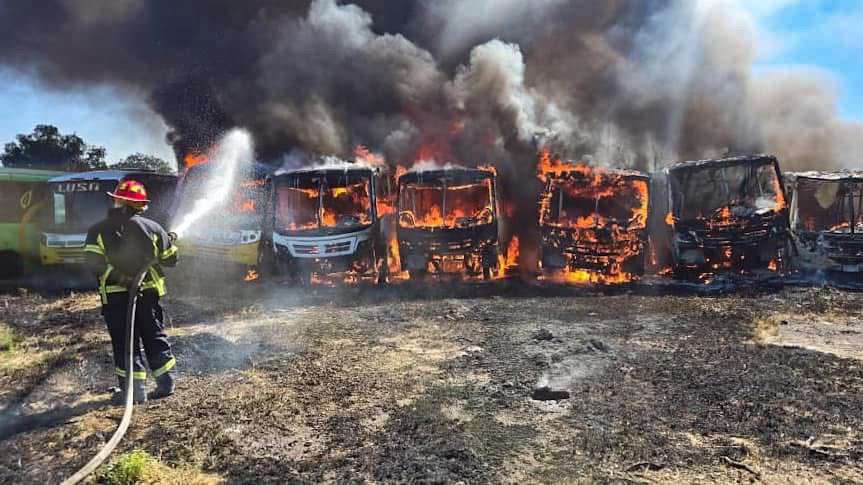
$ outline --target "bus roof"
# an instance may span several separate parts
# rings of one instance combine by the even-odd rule
[[[863,170],[848,169],[831,172],[818,171],[800,172],[789,172],[785,174],[788,177],[799,179],[807,179],[824,181],[847,182],[859,182],[863,181]]]
[[[671,173],[699,169],[712,166],[727,166],[747,164],[778,164],[777,158],[770,155],[758,154],[758,155],[734,157],[732,158],[705,160],[681,162],[672,165],[666,168],[667,173]]]
[[[496,178],[495,173],[489,170],[460,167],[445,168],[426,170],[409,171],[399,178],[399,184],[416,183],[421,183],[425,181],[433,181],[452,177],[467,182],[478,182],[484,179],[492,179]]]
[[[70,173],[50,179],[50,182],[64,182],[90,180],[119,180],[130,175],[144,175],[171,178],[176,178],[176,174],[166,174],[145,170],[100,170],[94,171]]]
[[[0,167],[0,181],[10,181],[33,182],[47,181],[50,179],[66,173],[67,172],[57,171],[32,169],[12,168]]]
[[[311,167],[294,169],[280,169],[275,172],[276,177],[296,175],[322,175],[338,173],[356,173],[369,174],[381,171],[381,167],[374,167],[365,165],[349,164],[337,165]]]
[[[265,179],[276,170],[270,165],[258,162],[256,162],[249,166],[251,168],[250,172],[246,172],[246,175],[250,175],[256,179]],[[215,165],[211,163],[201,163],[188,168],[185,171],[184,176],[191,172],[197,173],[201,172],[205,173],[210,170],[214,170]]]

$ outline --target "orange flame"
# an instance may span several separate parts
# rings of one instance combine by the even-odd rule
[[[503,266],[506,268],[512,268],[518,266],[518,261],[520,254],[520,245],[519,238],[517,235],[512,237],[508,246],[507,251],[505,263]]]
[[[367,147],[360,144],[355,147],[354,151],[354,155],[357,161],[358,161],[371,166],[384,166],[386,163],[385,158],[381,155],[373,152]]]
[[[245,277],[244,276],[244,281],[248,282],[257,280],[259,277],[259,275],[257,271],[253,269],[249,269]]]
[[[185,171],[197,165],[206,163],[209,161],[206,155],[200,153],[190,152],[185,155],[184,159],[184,163]]]
[[[631,282],[636,276],[622,270],[624,262],[645,248],[639,242],[638,231],[645,229],[647,224],[649,187],[647,181],[636,173],[590,166],[583,163],[566,162],[555,156],[548,149],[543,149],[538,155],[537,176],[547,187],[540,201],[539,223],[545,228],[573,230],[578,245],[586,245],[603,248],[599,251],[608,256],[597,256],[605,270],[571,269],[552,274],[550,279],[570,284],[617,284]],[[602,233],[600,229],[610,232],[610,240]],[[571,201],[564,206],[563,200]]]

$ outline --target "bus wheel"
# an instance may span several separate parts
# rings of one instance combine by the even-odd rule
[[[19,254],[13,251],[0,252],[0,278],[5,279],[9,279],[19,277],[23,274],[23,262]]]

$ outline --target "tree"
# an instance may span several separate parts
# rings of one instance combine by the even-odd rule
[[[139,153],[135,153],[118,162],[112,166],[112,168],[123,169],[136,169],[153,170],[159,173],[175,173],[174,169],[165,161],[160,158],[150,155]]]
[[[94,170],[107,168],[105,161],[106,151],[103,147],[87,145],[83,139],[74,134],[70,135],[62,135],[57,127],[50,125],[37,125],[31,134],[20,134],[16,136],[16,141],[5,145],[0,161],[4,167],[13,168],[27,168],[51,170],[76,171]]]

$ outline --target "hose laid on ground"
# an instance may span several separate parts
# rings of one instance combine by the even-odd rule
[[[134,326],[136,306],[140,287],[147,272],[146,268],[136,275],[129,290],[129,298],[127,308],[126,331],[126,348],[128,353],[126,363],[126,372],[125,407],[122,419],[117,429],[112,437],[96,455],[73,475],[64,481],[61,485],[75,485],[92,473],[104,462],[117,446],[130,425],[133,408],[133,377],[134,351],[136,347],[134,340]]]

